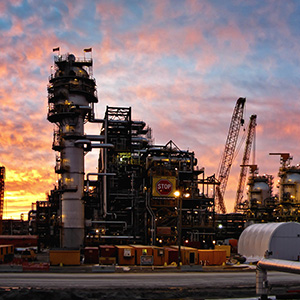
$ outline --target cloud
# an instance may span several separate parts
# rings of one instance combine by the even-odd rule
[[[51,150],[53,126],[47,120],[47,85],[53,58],[52,48],[60,46],[62,53],[70,52],[83,57],[83,48],[93,47],[94,74],[98,85],[99,103],[96,108],[98,117],[103,118],[106,106],[131,106],[134,119],[143,120],[153,129],[155,141],[163,144],[172,139],[180,148],[195,151],[200,167],[205,166],[207,175],[216,173],[224,146],[235,102],[240,97],[246,97],[245,121],[252,114],[257,114],[256,159],[261,171],[277,175],[279,161],[269,156],[269,152],[278,151],[290,152],[299,161],[298,116],[300,112],[299,97],[299,15],[300,6],[295,2],[284,3],[271,1],[199,1],[195,0],[179,1],[105,1],[40,1],[38,6],[32,1],[17,0],[0,2],[0,24],[1,32],[0,75],[2,79],[0,90],[0,163],[7,167],[7,217],[19,208],[31,208],[31,202],[45,197],[45,193],[51,189],[56,179],[53,169],[55,153]],[[239,155],[233,165],[227,189],[226,200],[230,208],[234,202],[241,159]],[[86,155],[87,169],[94,171],[97,165],[97,151]],[[94,124],[86,127],[87,132],[99,133],[99,127]]]

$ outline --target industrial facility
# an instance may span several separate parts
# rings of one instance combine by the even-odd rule
[[[107,107],[102,119],[96,119],[93,105],[98,102],[95,80],[92,76],[92,59],[80,59],[71,54],[54,56],[55,68],[49,79],[48,92],[48,121],[55,124],[53,136],[53,149],[57,154],[55,172],[60,176],[57,186],[49,193],[49,201],[38,201],[34,209],[29,212],[29,222],[32,234],[38,234],[42,243],[53,247],[72,248],[79,248],[85,245],[116,244],[172,245],[187,243],[200,247],[211,248],[215,237],[215,217],[214,190],[218,182],[214,175],[206,177],[204,167],[198,167],[194,152],[181,149],[171,140],[162,145],[153,144],[151,128],[142,121],[132,120],[131,107]],[[98,172],[85,174],[84,157],[92,149],[99,149]],[[101,129],[98,135],[86,134],[84,128],[87,122],[100,124]]]
[[[259,223],[297,221],[300,209],[300,166],[291,166],[292,157],[287,153],[269,153],[280,156],[281,164],[279,171],[279,195],[273,195],[273,175],[259,175],[254,155],[250,163],[251,149],[255,147],[255,130],[258,116],[252,114],[245,131],[245,145],[238,184],[234,212],[228,214],[223,200],[232,164],[241,127],[245,124],[243,116],[246,98],[238,98],[234,109],[218,173],[206,176],[204,166],[199,166],[194,152],[179,148],[172,139],[161,145],[155,144],[151,129],[144,121],[132,119],[132,107],[107,107],[102,119],[95,116],[95,105],[98,101],[95,79],[93,77],[93,59],[85,57],[79,58],[72,54],[54,55],[54,64],[48,86],[48,121],[54,124],[53,141],[52,148],[56,155],[55,171],[59,177],[54,189],[48,192],[48,201],[36,201],[28,214],[29,234],[38,236],[41,247],[73,249],[81,249],[88,246],[115,245],[187,246],[203,249],[213,249],[217,243],[223,243],[228,239],[237,239],[248,224]],[[85,173],[85,157],[92,150],[99,150],[99,158],[95,164],[96,172]],[[2,219],[4,191],[4,166],[0,174],[0,218]],[[85,133],[87,123],[96,123],[100,130],[99,135]],[[247,181],[247,199],[243,197]],[[6,232],[10,231],[6,225]]]

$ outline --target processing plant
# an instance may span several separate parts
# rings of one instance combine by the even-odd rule
[[[55,171],[59,177],[54,189],[49,192],[48,201],[37,201],[28,215],[30,234],[38,234],[40,244],[51,247],[78,248],[111,244],[120,245],[138,244],[159,246],[172,245],[186,245],[199,248],[213,248],[216,241],[231,238],[238,239],[246,224],[262,222],[276,222],[297,221],[300,213],[300,166],[290,166],[291,157],[286,153],[272,153],[280,156],[282,165],[279,171],[279,196],[273,195],[273,175],[259,175],[257,165],[249,163],[251,148],[255,140],[256,115],[251,115],[246,135],[246,144],[242,162],[234,212],[227,214],[223,199],[240,129],[244,124],[243,114],[246,98],[239,98],[235,106],[218,175],[206,176],[204,167],[200,167],[193,151],[180,149],[171,139],[162,145],[155,144],[151,129],[144,121],[132,119],[132,107],[107,107],[102,118],[95,118],[95,105],[98,101],[96,82],[93,76],[93,58],[78,58],[72,54],[58,55],[54,57],[53,73],[49,76],[48,93],[48,121],[54,124],[53,141],[52,148],[56,154]],[[95,165],[97,172],[85,173],[85,156],[96,148],[99,152],[99,158]],[[85,134],[86,123],[96,123],[100,134]],[[244,188],[249,167],[247,199],[243,199]]]
[[[181,149],[171,140],[162,145],[154,145],[151,128],[142,121],[132,120],[131,107],[107,107],[102,120],[95,117],[94,106],[98,101],[95,80],[92,76],[93,58],[78,58],[71,54],[55,56],[53,74],[49,77],[48,92],[48,121],[54,124],[53,149],[57,153],[55,171],[59,176],[58,183],[49,195],[49,201],[38,201],[35,208],[28,214],[32,234],[37,233],[40,237],[40,241],[53,247],[72,248],[79,248],[84,245],[119,244],[171,245],[179,242],[208,248],[213,245],[215,220],[214,189],[218,182],[214,176],[206,177],[204,169],[198,167],[194,152]],[[97,172],[85,174],[84,157],[94,149],[99,149]],[[102,127],[98,135],[84,134],[85,123],[98,123]]]

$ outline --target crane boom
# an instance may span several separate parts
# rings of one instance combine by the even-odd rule
[[[220,185],[216,187],[216,212],[226,213],[226,209],[223,198],[225,193],[226,188],[231,167],[235,151],[237,141],[241,125],[244,123],[243,116],[244,106],[247,98],[239,98],[236,103],[232,117],[227,138],[223,155],[221,161],[219,173],[218,178]]]
[[[251,150],[251,149],[255,134],[256,121],[257,117],[256,115],[251,115],[249,124],[248,129],[245,147],[242,162],[240,174],[237,191],[236,197],[236,201],[234,209],[234,213],[238,211],[241,205],[243,196],[244,189],[247,173]]]
[[[0,168],[0,236],[2,233],[2,222],[3,216],[4,198],[4,187],[5,171],[5,167],[3,166],[1,167]]]

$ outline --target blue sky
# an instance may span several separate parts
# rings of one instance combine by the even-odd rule
[[[164,144],[172,139],[180,148],[195,151],[200,167],[205,167],[208,176],[216,173],[224,147],[232,114],[236,101],[240,97],[247,97],[245,116],[246,124],[251,114],[257,114],[256,159],[260,172],[277,176],[280,157],[269,156],[269,152],[288,152],[294,157],[293,164],[299,163],[300,108],[299,99],[300,1],[282,1],[192,0],[110,1],[106,0],[86,1],[49,1],[17,0],[0,2],[0,73],[2,80],[0,88],[0,163],[7,168],[5,217],[18,217],[21,212],[28,212],[32,202],[45,199],[45,193],[51,189],[57,178],[54,173],[55,153],[51,150],[53,126],[47,121],[47,85],[53,58],[52,48],[60,47],[61,53],[73,53],[77,56],[83,56],[83,49],[93,47],[94,75],[98,87],[99,103],[96,109],[98,117],[103,117],[106,106],[131,106],[134,120],[143,120],[152,128],[156,144]],[[227,210],[232,211],[236,192],[242,149],[233,164],[225,198]],[[86,155],[87,169],[95,170],[97,163],[97,152]],[[94,125],[87,127],[87,133],[97,133],[99,128]]]

